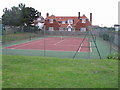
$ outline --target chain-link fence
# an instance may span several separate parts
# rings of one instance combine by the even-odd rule
[[[0,50],[0,89],[2,89],[2,50]],[[1,34],[2,36],[2,24],[0,24],[0,48],[2,48],[1,42],[2,40],[1,41],[2,37]]]
[[[45,30],[39,30],[33,27],[7,27],[9,26],[5,27],[5,28],[2,40],[3,46],[3,54],[17,55],[21,55],[40,56],[54,57],[65,58],[75,58],[92,59],[101,58],[99,59],[107,58],[108,55],[114,54],[118,53],[119,41],[119,34],[113,29],[109,28],[89,28],[88,31],[84,32],[76,31],[69,32],[71,31],[50,31],[43,29]]]

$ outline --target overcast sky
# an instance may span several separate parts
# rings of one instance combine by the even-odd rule
[[[1,17],[3,13],[3,9],[7,7],[7,8],[11,8],[13,6],[18,6],[19,3],[24,3],[26,6],[35,8],[37,10],[41,12],[43,17],[45,18],[48,11],[49,15],[53,14],[57,16],[78,16],[78,12],[80,12],[82,16],[84,13],[89,19],[90,17],[90,13],[94,14],[93,15],[93,25],[107,26],[111,27],[113,25],[118,23],[118,3],[120,0],[0,0],[0,17]]]

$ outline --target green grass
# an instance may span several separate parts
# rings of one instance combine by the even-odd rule
[[[101,60],[96,60],[74,59],[64,59],[44,57],[32,56],[17,56],[3,55],[3,79],[3,88],[117,88],[118,86],[118,61],[116,60],[109,60],[105,59]]]

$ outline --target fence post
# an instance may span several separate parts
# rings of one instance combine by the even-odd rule
[[[109,35],[110,47],[110,56],[111,54],[111,43],[112,45],[111,41],[112,37],[111,39],[112,35],[111,37],[111,30],[109,34]]]
[[[46,47],[45,43],[46,44],[45,39],[46,35],[45,37],[46,33],[46,30],[45,29],[46,29],[44,25],[44,57],[46,56]]]

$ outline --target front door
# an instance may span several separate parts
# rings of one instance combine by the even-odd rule
[[[68,27],[68,31],[71,31],[71,29],[72,28]]]

